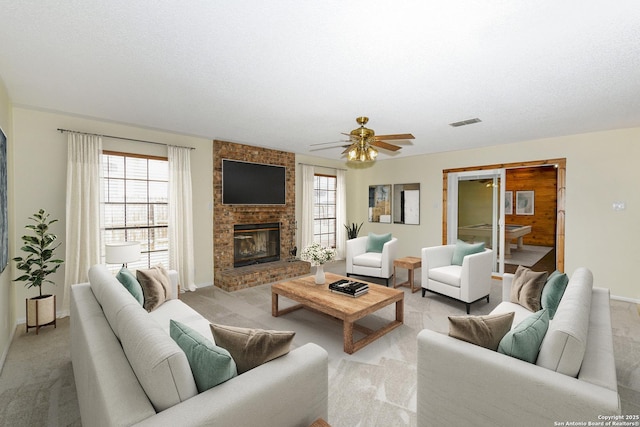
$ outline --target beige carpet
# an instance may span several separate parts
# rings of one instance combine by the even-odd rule
[[[329,421],[333,427],[416,426],[416,336],[421,329],[428,328],[447,333],[448,328],[447,315],[465,314],[464,305],[436,295],[421,296],[420,291],[413,294],[405,287],[405,325],[351,355],[343,352],[341,323],[303,309],[278,318],[271,317],[270,285],[265,285],[228,294],[214,286],[183,294],[182,299],[213,322],[242,326],[296,331],[294,347],[313,341],[329,351]],[[24,326],[19,327],[0,378],[0,426],[56,426],[79,425],[79,415],[69,356],[68,319],[62,319],[57,329],[44,328],[36,338],[35,333],[24,334]],[[624,414],[640,414],[640,318],[636,304],[612,301],[612,317],[619,389]],[[500,301],[500,282],[495,281],[491,293],[491,304],[483,301],[473,304],[471,314],[486,314]],[[390,307],[366,319],[366,324],[374,326],[393,318],[395,310]],[[332,263],[326,270],[344,274],[344,263]]]
[[[50,326],[40,329],[38,336],[32,328],[27,335],[24,325],[19,325],[16,331],[0,376],[0,425],[9,427],[18,426],[81,426],[80,417],[70,357],[69,340],[69,317],[57,320],[57,328]]]

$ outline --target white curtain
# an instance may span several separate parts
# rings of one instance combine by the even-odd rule
[[[314,241],[314,202],[315,198],[314,191],[314,178],[315,171],[313,166],[301,164],[302,180],[302,202],[301,229],[300,250],[302,250]]]
[[[68,138],[67,186],[66,191],[66,224],[65,278],[62,311],[65,315],[69,312],[70,290],[71,285],[86,282],[88,270],[92,265],[100,263],[102,243],[101,238],[101,200],[102,188],[101,183],[102,169],[101,165],[102,143],[102,137],[94,135],[81,134],[69,132]]]
[[[168,146],[169,176],[169,248],[170,268],[178,271],[181,288],[196,291],[195,281],[193,224],[192,199],[192,190],[190,161],[191,149],[186,147]]]
[[[337,179],[336,186],[336,245],[337,259],[344,259],[346,255],[346,230],[344,225],[346,224],[346,171],[342,170],[336,170],[336,177]]]

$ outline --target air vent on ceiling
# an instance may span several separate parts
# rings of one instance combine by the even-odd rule
[[[478,118],[472,118],[474,119],[469,119],[457,122],[451,123],[450,122],[450,126],[454,127],[458,127],[472,124],[477,123],[482,121]]]

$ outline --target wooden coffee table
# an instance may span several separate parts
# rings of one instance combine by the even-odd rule
[[[313,276],[304,277],[282,282],[272,285],[272,315],[276,317],[286,314],[304,307],[330,316],[343,321],[344,352],[352,354],[380,337],[403,324],[404,306],[404,291],[366,282],[369,286],[369,292],[356,298],[346,295],[331,292],[328,288],[328,284],[346,277],[326,272],[326,283],[322,285],[315,285]],[[355,322],[376,311],[394,303],[396,304],[395,320],[377,330],[373,330],[355,323]],[[285,297],[299,303],[299,304],[280,310],[277,305],[279,296]],[[354,341],[354,329],[364,334],[364,338]]]

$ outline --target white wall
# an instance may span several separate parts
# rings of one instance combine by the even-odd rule
[[[0,369],[2,368],[8,350],[15,326],[15,314],[14,305],[15,285],[12,281],[13,275],[11,266],[12,262],[11,259],[14,255],[10,251],[9,256],[9,263],[5,269],[0,275]],[[11,251],[12,241],[13,218],[11,213],[12,199],[11,185],[13,180],[12,175],[12,163],[11,159],[12,153],[12,126],[11,122],[12,110],[11,101],[1,78],[0,79],[0,127],[7,138],[7,161],[8,171],[7,175],[8,183],[8,207],[9,233],[9,249]]]
[[[370,165],[351,166],[341,160],[333,160],[296,155],[296,181],[300,179],[299,162],[319,165],[327,171],[337,167],[347,169],[347,222],[365,222],[361,233],[391,231],[400,241],[400,255],[419,255],[421,247],[440,244],[442,233],[442,169],[563,157],[567,157],[566,270],[570,274],[576,267],[586,266],[593,270],[597,285],[609,287],[615,296],[640,301],[640,291],[633,279],[633,268],[640,260],[640,252],[634,249],[640,230],[638,219],[640,195],[635,186],[640,180],[640,172],[635,163],[640,156],[640,128],[634,128],[532,141],[480,149],[378,161]],[[13,108],[4,88],[0,85],[0,124],[8,135],[10,155],[9,179],[11,251],[15,255],[19,248],[19,238],[29,215],[42,206],[60,220],[53,230],[64,237],[66,170],[66,135],[55,131],[60,128],[122,136],[179,145],[197,147],[192,156],[194,210],[196,284],[209,285],[213,281],[212,154],[212,140],[179,135],[85,118],[22,108]],[[415,183],[421,183],[421,210],[420,225],[379,224],[367,222],[368,186],[375,184]],[[16,273],[12,266],[0,276],[0,352],[5,347],[14,321],[24,320],[24,299],[34,292],[10,282]],[[152,154],[166,154],[163,147],[147,144],[104,139],[106,149]],[[296,219],[300,225],[300,184],[296,182]],[[611,206],[614,201],[626,201],[626,211],[614,212]],[[53,280],[63,284],[63,267]],[[62,285],[51,288],[61,297]]]
[[[212,221],[212,141],[208,139],[191,137],[62,114],[14,107],[13,114],[14,144],[14,164],[13,183],[15,196],[12,211],[16,227],[13,246],[14,253],[19,250],[20,239],[29,216],[40,208],[44,208],[60,221],[51,227],[63,244],[56,253],[64,259],[67,143],[67,135],[55,130],[61,128],[151,141],[197,148],[191,153],[192,169],[194,216],[195,261],[196,271],[195,280],[197,285],[211,285],[213,276]],[[166,146],[103,138],[103,149],[151,155],[167,155]],[[35,295],[36,290],[28,290],[19,285],[16,289],[15,305],[18,321],[24,321],[24,299]],[[56,293],[58,301],[62,301],[64,265],[52,279],[59,285],[47,287],[46,291]]]
[[[640,301],[640,291],[635,274],[635,268],[640,262],[640,252],[637,247],[640,236],[640,192],[637,188],[640,178],[640,169],[637,165],[640,154],[640,128],[632,128],[531,141],[472,150],[451,152],[389,160],[381,160],[348,175],[348,221],[366,222],[361,233],[391,231],[400,241],[399,256],[410,255],[419,256],[421,247],[442,244],[442,173],[444,169],[557,158],[567,158],[565,272],[571,274],[577,267],[585,266],[593,270],[596,286],[609,287],[613,296]],[[369,185],[407,183],[421,183],[421,212],[420,225],[376,224],[367,222],[367,193]],[[612,208],[613,201],[624,201],[627,209],[616,213]]]

